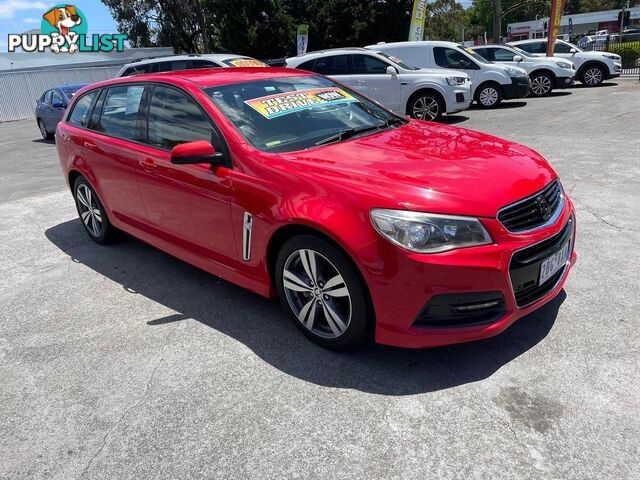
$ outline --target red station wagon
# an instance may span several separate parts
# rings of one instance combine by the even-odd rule
[[[290,69],[239,68],[233,69],[179,71],[110,80],[87,87],[76,94],[56,132],[58,155],[87,235],[100,244],[109,241],[117,228],[197,267],[267,297],[278,295],[298,328],[312,340],[329,348],[346,349],[371,338],[382,344],[418,348],[470,341],[495,335],[558,295],[576,258],[574,209],[555,172],[539,154],[524,146],[470,130],[399,117],[373,101],[324,76]]]

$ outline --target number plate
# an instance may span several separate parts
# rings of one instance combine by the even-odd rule
[[[539,280],[539,285],[543,284],[567,263],[569,259],[571,242],[567,241],[562,247],[562,248],[541,262]]]

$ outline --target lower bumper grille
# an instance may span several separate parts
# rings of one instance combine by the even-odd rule
[[[517,306],[522,308],[542,298],[553,289],[566,271],[567,265],[561,268],[543,283],[539,285],[540,270],[542,262],[561,249],[569,242],[573,241],[575,222],[572,215],[564,228],[558,234],[544,241],[516,252],[512,257],[509,269],[509,273]],[[574,245],[570,245],[569,259]]]
[[[506,313],[504,297],[501,292],[479,292],[475,293],[445,294],[433,296],[425,305],[414,323],[415,327],[458,327],[490,323],[498,320]]]

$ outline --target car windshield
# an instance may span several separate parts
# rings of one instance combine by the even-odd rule
[[[268,67],[268,65],[258,60],[248,57],[240,57],[236,58],[232,58],[221,61],[227,65],[233,67]]]
[[[409,70],[420,70],[420,68],[418,67],[412,66],[407,64],[403,62],[398,58],[393,56],[391,56],[383,52],[375,52],[384,57],[391,62],[399,66],[404,69]]]
[[[520,55],[525,56],[531,58],[536,58],[535,55],[532,54],[516,46],[511,47]]]
[[[480,63],[486,64],[490,64],[492,63],[486,60],[486,59],[470,48],[466,47],[461,47],[460,49],[470,56],[475,60]]]
[[[355,134],[371,133],[379,129],[390,128],[392,124],[405,122],[397,116],[346,88],[326,78],[317,76],[292,76],[204,88],[215,104],[232,123],[246,140],[258,149],[273,153],[301,150],[332,141],[339,141]]]
[[[84,86],[85,85],[78,85],[74,86],[65,86],[60,88],[63,92],[69,99],[73,97],[73,96],[78,90]]]

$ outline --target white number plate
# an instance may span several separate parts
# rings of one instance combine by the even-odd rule
[[[544,283],[566,264],[569,258],[571,241],[567,241],[560,250],[550,256],[543,261],[540,266],[539,285]]]

